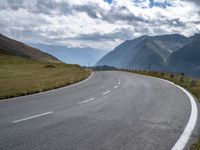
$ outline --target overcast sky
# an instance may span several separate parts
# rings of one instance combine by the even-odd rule
[[[0,32],[8,36],[27,43],[43,43],[57,45],[64,45],[70,47],[89,47],[107,50],[111,50],[116,46],[125,40],[131,39],[143,35],[150,35],[165,34],[178,33],[189,36],[200,32],[200,0],[0,0]]]

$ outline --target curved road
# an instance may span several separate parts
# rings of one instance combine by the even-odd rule
[[[168,150],[172,148],[179,138],[187,124],[190,117],[191,109],[190,101],[187,96],[182,90],[167,82],[155,78],[123,72],[106,71],[108,72],[94,72],[92,76],[87,80],[79,84],[47,92],[12,99],[0,102],[0,149],[3,150],[157,150]]]

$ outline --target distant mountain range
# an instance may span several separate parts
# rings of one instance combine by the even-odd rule
[[[89,48],[70,48],[63,46],[46,45],[44,44],[28,44],[30,45],[37,48],[41,49],[41,50],[50,54],[56,57],[66,63],[74,64],[78,64],[82,66],[86,66],[90,65],[91,66],[95,65],[96,62],[107,53],[107,52],[103,50],[94,49],[87,47]]]
[[[47,62],[60,63],[60,61],[56,58],[44,52],[40,51],[40,50],[27,45],[23,43],[9,38],[1,34],[0,35],[0,54],[7,55],[17,56],[19,57],[30,58],[30,59],[42,62]]]
[[[191,37],[186,37],[182,35],[176,34],[169,35],[147,36],[142,36],[138,38],[131,40],[126,41],[118,46],[112,51],[99,60],[96,65],[101,66],[105,65],[112,66],[120,68],[148,70],[149,69],[156,71],[163,71],[174,72],[178,73],[183,72],[188,75],[193,76],[200,76],[200,34],[197,34]]]
[[[169,63],[168,65],[170,70],[174,72],[183,72],[190,75],[194,75],[200,77],[200,39],[186,45],[182,48],[175,52],[170,55],[169,59]]]

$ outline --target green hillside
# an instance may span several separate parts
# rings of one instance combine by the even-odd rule
[[[84,79],[88,77],[91,71],[82,69],[79,65],[72,65],[60,63],[56,63],[40,62],[25,58],[15,56],[5,55],[0,54],[0,99],[30,94],[48,90],[60,87],[74,83]]]
[[[17,41],[13,39],[7,37],[1,34],[0,35],[0,54],[10,55],[13,56],[17,56],[27,58],[38,61],[43,62],[60,63],[60,61],[58,59],[51,55],[43,52],[40,50],[27,45],[19,41]]]

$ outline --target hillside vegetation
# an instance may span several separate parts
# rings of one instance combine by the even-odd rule
[[[7,37],[1,34],[0,35],[0,54],[10,55],[13,56],[17,56],[27,58],[38,61],[43,62],[60,63],[60,61],[56,58],[49,54],[43,52],[38,49],[34,48],[23,43]]]
[[[86,78],[90,75],[90,71],[88,70],[83,69],[78,65],[72,65],[60,63],[52,63],[35,61],[27,58],[17,57],[16,56],[4,55],[0,54],[0,99],[3,99],[18,96],[30,94],[53,89],[71,84],[82,80]]]

